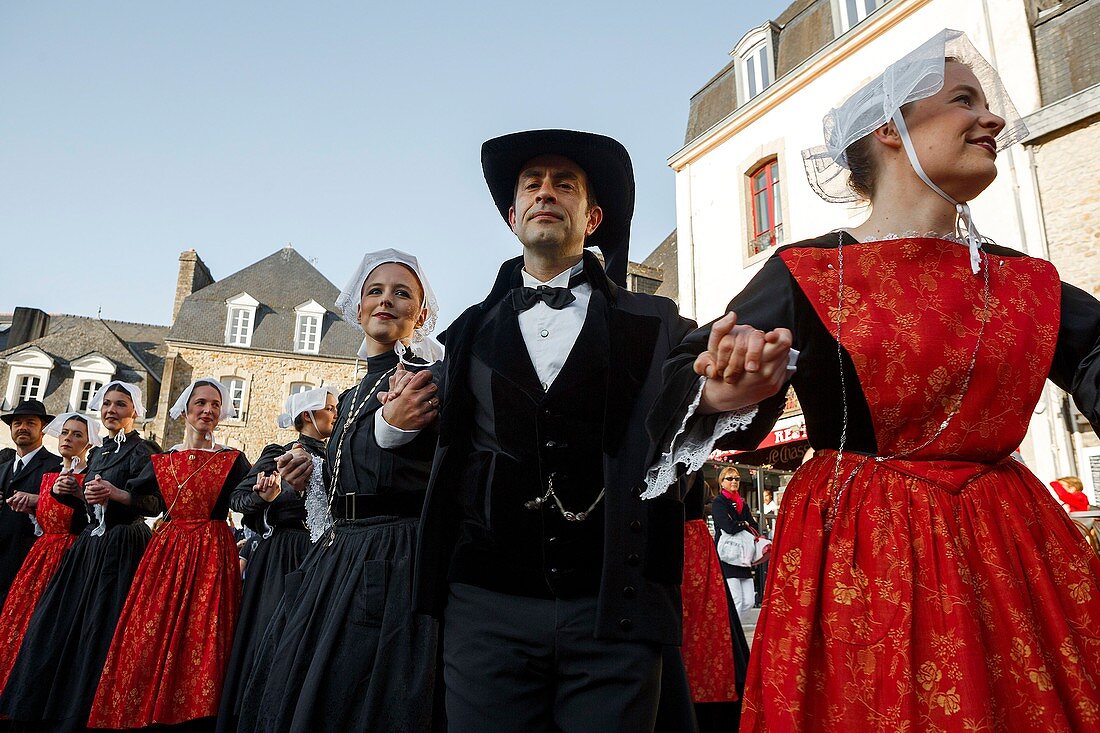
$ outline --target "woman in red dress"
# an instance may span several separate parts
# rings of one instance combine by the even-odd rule
[[[156,455],[136,483],[156,482],[168,507],[142,559],[114,635],[88,723],[89,727],[122,729],[185,724],[188,730],[213,729],[240,601],[240,581],[235,541],[226,522],[230,492],[249,472],[250,465],[241,452],[214,443],[212,434],[220,421],[236,414],[224,386],[214,379],[201,379],[188,386],[169,413],[173,418],[186,417],[185,441],[167,452]]]
[[[701,463],[713,447],[752,448],[781,413],[788,383],[798,392],[815,455],[792,477],[776,530],[768,584],[750,658],[741,731],[1079,731],[1100,729],[1100,562],[1043,484],[1010,455],[1021,442],[1047,378],[1069,392],[1093,426],[1100,426],[1100,302],[1059,279],[1053,265],[981,239],[965,204],[994,181],[996,153],[1025,133],[990,68],[959,32],[944,30],[827,116],[828,152],[807,155],[816,189],[828,196],[830,181],[843,180],[873,204],[866,223],[779,249],[729,307],[734,313],[690,336],[666,366],[667,389],[650,422],[666,450],[652,470],[648,496],[660,493],[679,467]],[[793,340],[799,359],[793,375],[786,369]],[[834,163],[847,172],[825,176]],[[957,215],[964,233],[954,236]]]
[[[82,486],[86,467],[85,457],[90,445],[102,445],[98,422],[79,413],[67,412],[57,416],[43,431],[57,438],[63,465],[62,471],[43,475],[37,503],[34,509],[36,533],[41,533],[31,548],[14,580],[0,614],[0,691],[6,685],[32,614],[44,589],[60,564],[63,554],[75,541],[88,521],[81,501],[72,495],[54,494],[54,484],[62,474],[73,475],[78,488]]]

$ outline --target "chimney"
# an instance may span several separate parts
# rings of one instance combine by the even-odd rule
[[[193,248],[179,255],[179,269],[171,322],[174,324],[183,301],[193,293],[213,283],[214,280],[205,264]]]
[[[42,337],[47,333],[50,319],[49,315],[40,309],[27,307],[16,307],[13,314],[6,348],[10,348],[24,344]]]

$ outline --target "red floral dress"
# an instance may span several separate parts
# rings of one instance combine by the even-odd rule
[[[155,477],[167,507],[166,518],[150,541],[137,572],[113,638],[88,723],[91,728],[134,728],[157,724],[174,724],[217,715],[225,668],[230,652],[240,600],[239,564],[233,535],[225,520],[229,492],[248,471],[248,463],[237,450],[216,451],[184,450],[154,455],[141,481]]]
[[[763,329],[789,327],[801,356],[791,382],[803,407],[814,457],[798,470],[786,489],[774,539],[768,583],[751,653],[743,704],[741,731],[971,732],[1100,730],[1100,562],[1044,485],[1010,454],[1021,444],[1047,377],[1068,391],[1093,425],[1100,425],[1100,302],[1060,280],[1051,263],[988,244],[983,274],[972,274],[965,245],[926,237],[862,243],[837,233],[782,248],[730,304],[741,322]],[[666,390],[651,421],[665,436],[674,435],[700,382],[690,365],[706,345],[709,327],[689,336],[666,367]],[[713,430],[718,448],[752,448],[783,412],[784,391],[760,404],[752,423],[725,434],[717,417],[694,417],[690,430]],[[836,454],[842,432],[848,445],[838,466]],[[989,276],[988,310],[984,307],[984,274]]]
[[[31,617],[43,592],[59,566],[65,552],[75,541],[85,523],[78,514],[74,523],[74,509],[56,499],[50,491],[61,473],[43,474],[35,517],[43,533],[34,543],[16,576],[0,613],[0,691],[6,685],[20,648]],[[74,474],[75,481],[82,486],[85,474]]]
[[[738,699],[730,622],[725,583],[713,539],[704,519],[691,519],[685,523],[684,556],[685,563],[682,590],[683,612],[683,642],[681,650],[692,699],[695,703],[732,702]]]

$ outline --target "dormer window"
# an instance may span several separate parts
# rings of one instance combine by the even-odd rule
[[[886,2],[886,0],[833,0],[835,17],[837,18],[837,25],[838,35],[846,32],[861,22]]]
[[[776,29],[770,21],[744,35],[732,53],[735,58],[738,75],[737,82],[738,104],[743,105],[764,91],[774,80],[774,41]]]
[[[231,346],[250,347],[255,321],[256,312],[259,302],[246,293],[242,293],[226,301],[227,307],[227,320],[225,334],[225,344]]]
[[[52,357],[36,346],[32,346],[8,356],[6,360],[8,367],[8,380],[4,396],[4,408],[10,410],[21,401],[29,399],[44,400],[51,373],[55,363]]]
[[[294,351],[299,353],[314,354],[318,353],[323,320],[326,309],[314,300],[310,300],[295,307],[296,317]]]
[[[70,410],[81,412],[87,412],[92,397],[101,386],[114,378],[116,371],[116,366],[113,361],[96,352],[93,352],[73,360],[70,364],[73,375],[68,404]]]

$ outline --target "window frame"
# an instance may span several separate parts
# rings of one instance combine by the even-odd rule
[[[230,375],[221,378],[220,380],[224,385],[229,396],[230,401],[236,411],[236,417],[232,420],[243,423],[247,421],[247,414],[246,409],[247,405],[246,398],[249,380],[242,376],[234,375]],[[239,397],[235,397],[233,383],[240,382],[240,393]]]
[[[775,83],[775,40],[779,29],[773,22],[767,21],[761,25],[745,33],[730,53],[734,58],[737,71],[737,103],[738,107],[746,104],[768,90]],[[750,95],[750,77],[753,85],[758,88]]]
[[[856,20],[852,20],[849,15],[848,0],[832,0],[836,21],[837,36],[846,33],[864,21],[885,4],[889,0],[852,0],[856,6]],[[867,8],[868,3],[874,7]]]
[[[747,175],[748,183],[747,189],[750,214],[750,235],[746,253],[749,259],[766,252],[781,243],[783,235],[782,180],[779,156],[773,155],[754,166]],[[767,204],[768,220],[766,228],[762,228],[758,218],[757,195],[764,192]],[[760,238],[771,233],[771,243],[757,249],[757,243]],[[763,176],[763,188],[757,189],[757,179]]]
[[[246,291],[226,301],[227,313],[223,343],[227,346],[243,348],[250,348],[256,325],[256,316],[259,302],[250,296]]]
[[[52,357],[37,346],[30,346],[9,356],[4,360],[8,367],[8,378],[4,396],[4,408],[9,410],[14,408],[18,401],[21,390],[20,379],[27,375],[36,377],[40,380],[36,398],[43,402],[46,392],[49,388],[50,380],[55,363]]]
[[[85,407],[81,407],[81,391],[85,383],[92,382],[97,383],[101,386],[112,380],[116,375],[117,367],[114,362],[100,353],[93,351],[71,361],[70,366],[72,373],[68,403],[68,410],[91,414]]]
[[[328,310],[315,300],[311,299],[295,307],[296,318],[295,323],[295,330],[293,336],[293,349],[294,353],[319,354],[324,322],[324,315]],[[312,343],[303,342],[301,335],[303,327],[309,318],[313,320],[315,331]]]
[[[16,404],[30,400],[36,400],[41,401],[43,397],[43,380],[41,375],[30,373],[24,373],[20,375],[16,392]],[[34,384],[31,389],[27,389],[30,384],[30,380],[34,380]]]
[[[96,392],[102,387],[105,382],[101,382],[94,378],[80,380],[77,386],[76,395],[77,393],[75,411],[83,413],[89,412],[89,405]]]

